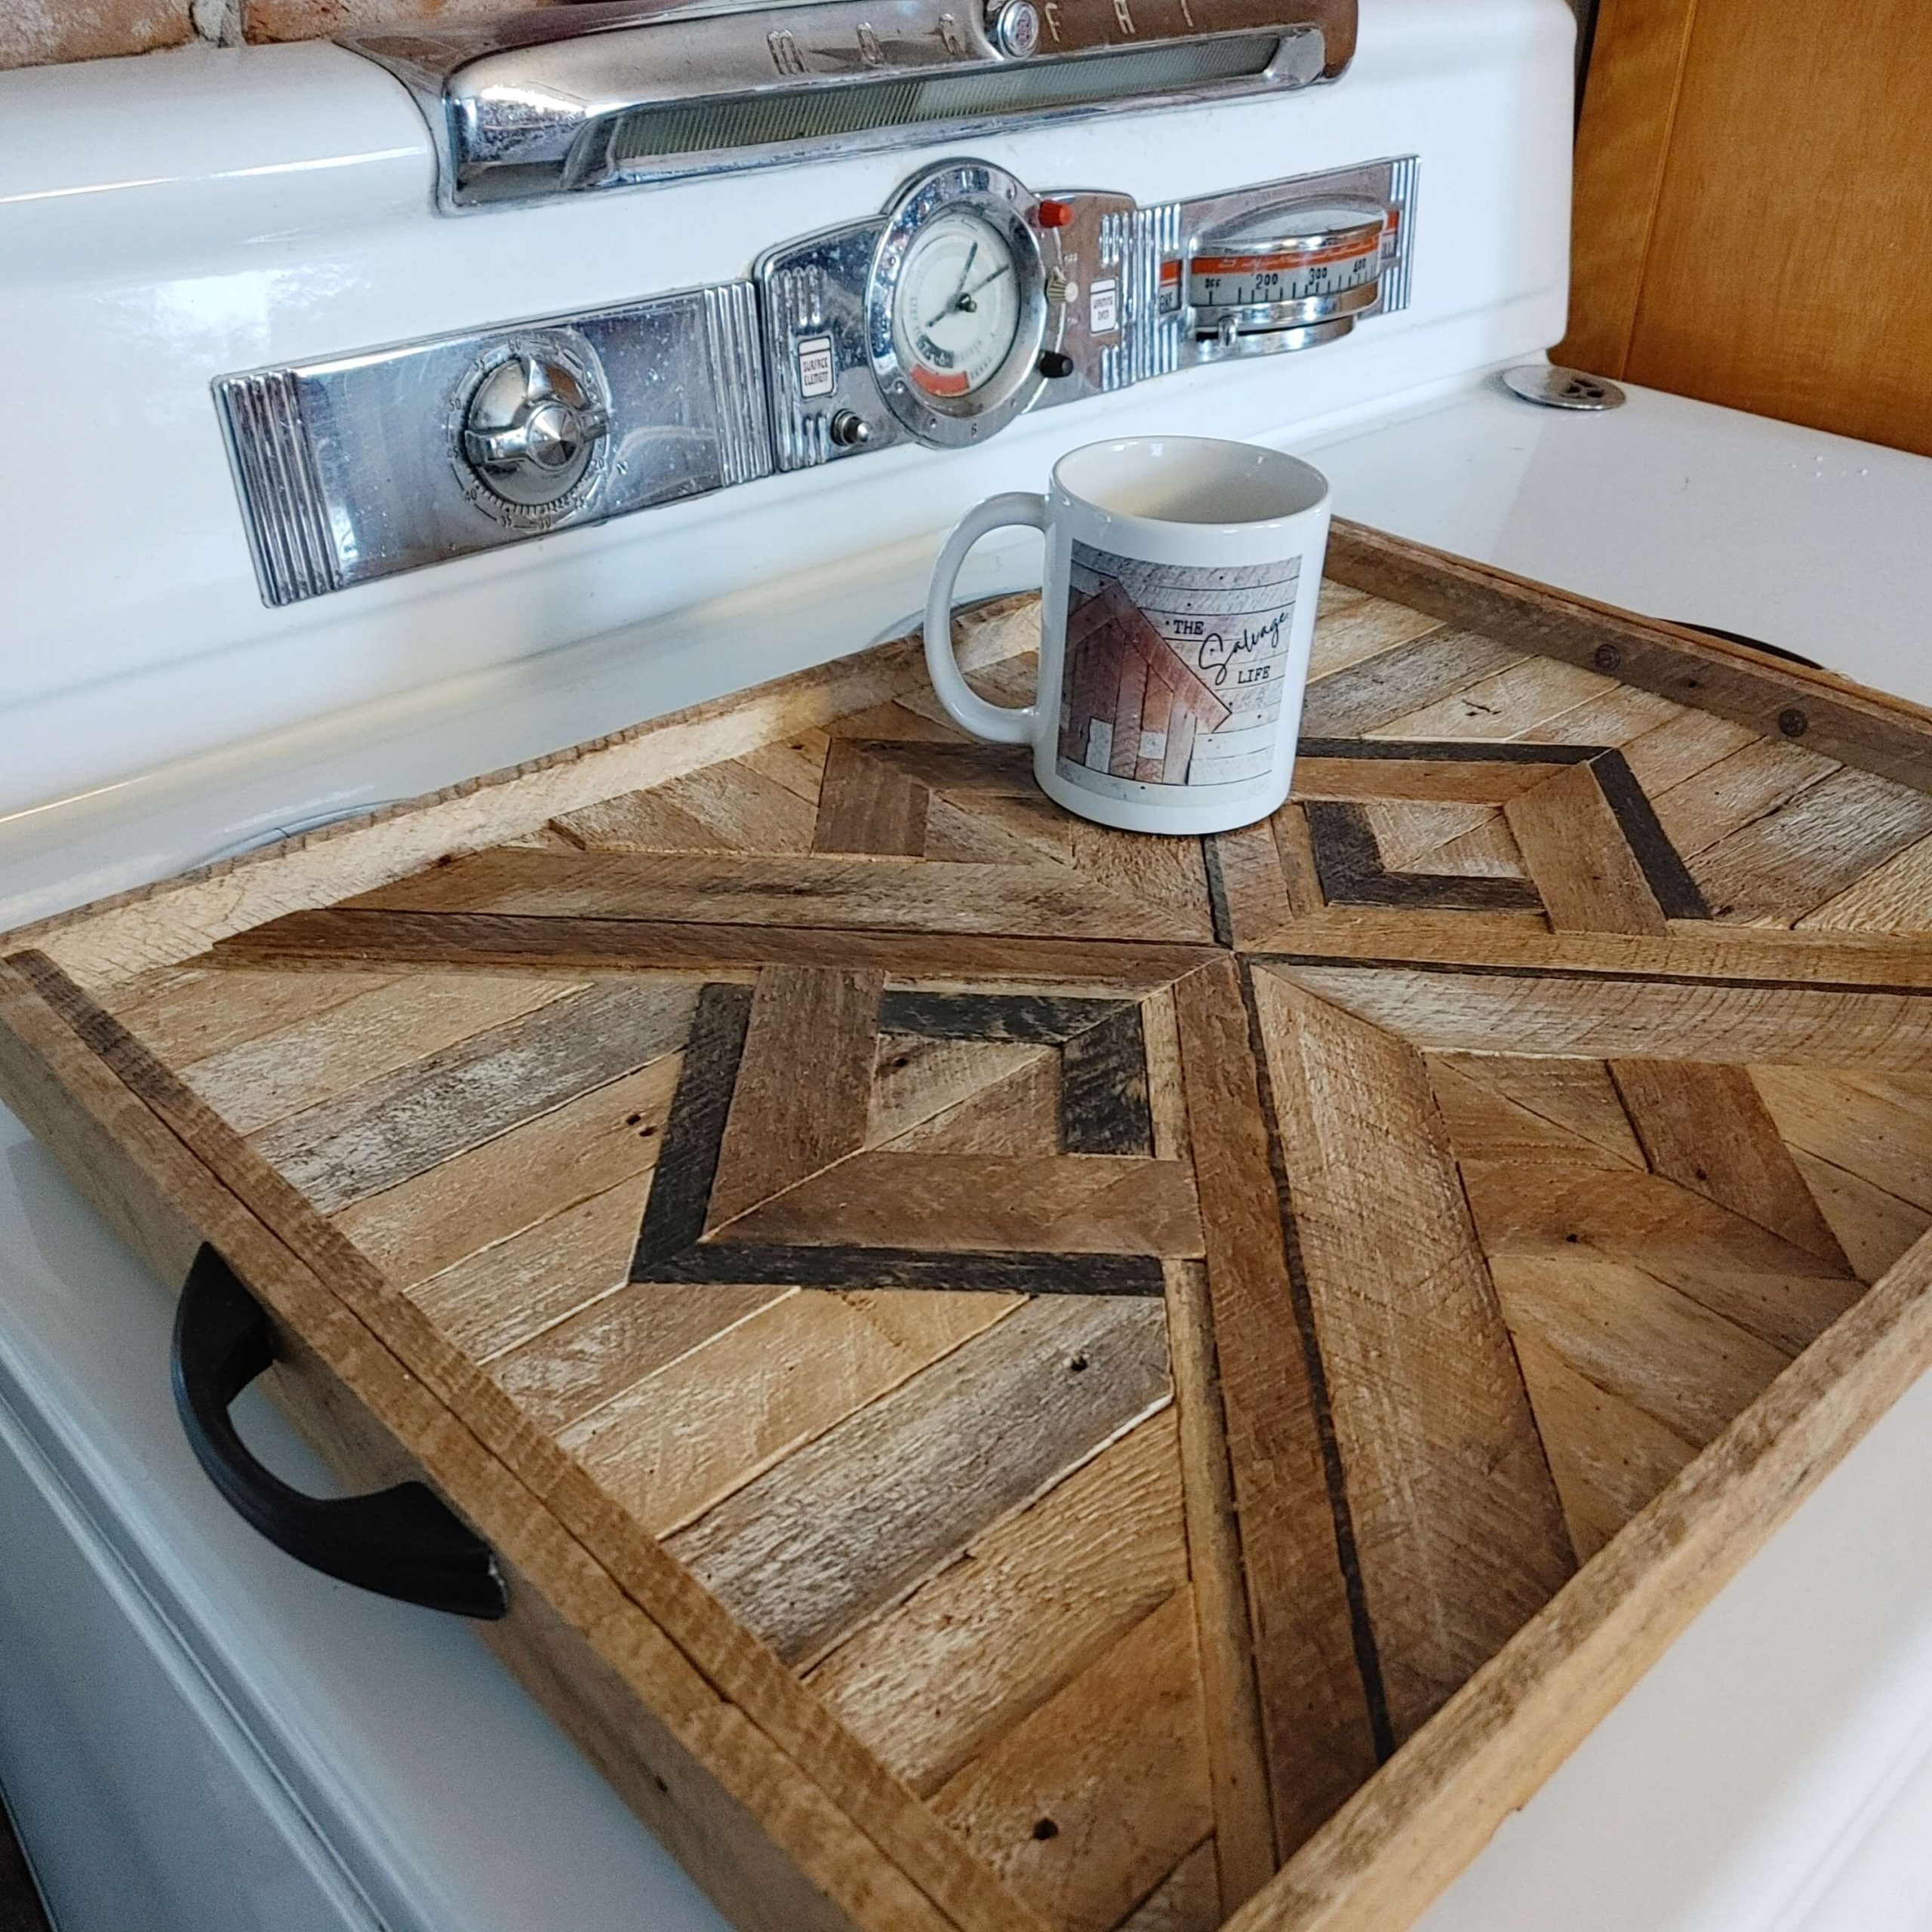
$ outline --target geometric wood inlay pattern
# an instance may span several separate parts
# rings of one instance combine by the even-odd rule
[[[1254,1932],[1402,1924],[1818,1469],[1915,1361],[1932,1186],[1932,728],[1897,707],[1339,527],[1356,587],[1326,586],[1292,801],[1269,822],[1208,839],[1135,838],[1067,817],[1036,792],[1028,753],[964,741],[939,712],[912,653],[895,646],[244,867],[28,934],[0,964],[0,1078],[146,1250],[171,1267],[188,1231],[217,1242],[299,1343],[285,1392],[346,1468],[420,1467],[504,1553],[513,1614],[491,1638],[734,1915],[758,1932],[1209,1932],[1251,1900]],[[968,639],[976,682],[1003,700],[1031,694],[1023,608]]]

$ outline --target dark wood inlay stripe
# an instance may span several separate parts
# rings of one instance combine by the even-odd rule
[[[1101,1023],[1069,1038],[1062,1048],[1061,1124],[1063,1146],[1069,1154],[1150,1156],[1153,1154],[1144,1031],[1139,1008],[1124,1006]]]
[[[636,1264],[632,1278],[641,1281],[792,1286],[832,1289],[921,1289],[1107,1297],[1160,1297],[1164,1278],[1160,1259],[1152,1256],[1014,1252],[994,1253],[806,1244],[766,1245],[719,1240],[703,1242]]]

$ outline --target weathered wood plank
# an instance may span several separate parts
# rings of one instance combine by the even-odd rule
[[[363,912],[334,907],[294,913],[225,940],[217,950],[222,959],[242,962],[347,961],[587,973],[742,973],[771,963],[873,967],[899,975],[1103,983],[1134,990],[1158,985],[1198,963],[1208,950],[1199,945],[918,932],[875,932],[778,924],[737,925],[539,916]]]
[[[360,998],[393,982],[393,976],[371,969],[346,967],[331,974],[297,974],[202,966],[165,970],[152,983],[134,983],[131,998],[117,997],[113,1004],[119,1020],[153,1051],[171,1063],[184,1069],[204,1058],[301,1023],[346,1001]]]
[[[995,1526],[904,1603],[841,1644],[810,1674],[811,1686],[897,1774],[927,1795],[1052,1696],[1188,1581],[1188,1549],[1183,1526],[1180,1452],[1171,1411],[1144,1421],[1018,1515]]]
[[[1237,968],[1220,961],[1177,983],[1174,993],[1188,1124],[1206,1238],[1208,1294],[1236,1509],[1277,1845],[1284,1854],[1303,1841],[1375,1767],[1377,1741],[1350,1596],[1351,1532],[1323,1442],[1324,1395],[1305,1304],[1299,1304],[1290,1273],[1277,1181]]]
[[[731,1241],[924,1249],[965,1253],[1025,1251],[1060,1254],[1198,1255],[1203,1241],[1192,1172],[1185,1161],[1094,1155],[1036,1157],[869,1151],[857,1153],[740,1215],[721,1232]]]
[[[1107,1932],[1213,1826],[1192,1612],[1183,1592],[1171,1597],[1051,1701],[948,1783],[934,1799],[934,1808],[1015,1890],[1066,1932]]]
[[[1532,1058],[1487,1054],[1430,1055],[1426,1063],[1438,1109],[1458,1158],[1495,1160],[1559,1152],[1574,1161],[1597,1158],[1620,1166],[1641,1169],[1646,1159],[1607,1069],[1601,1062],[1579,1059]]]
[[[1557,1269],[1573,1263],[1580,1269],[1598,1254],[1640,1269],[1789,1355],[1801,1351],[1857,1299],[1860,1287],[1841,1259],[1823,1260],[1710,1200],[1655,1174],[1547,1159],[1507,1164],[1465,1161],[1461,1169],[1469,1202],[1489,1255],[1532,1255]]]
[[[1303,1275],[1323,1359],[1389,1721],[1398,1741],[1408,1737],[1564,1584],[1574,1562],[1559,1502],[1420,1058],[1400,1041],[1269,976],[1255,986],[1262,1033],[1269,1061]]]
[[[924,851],[929,789],[894,763],[871,755],[870,746],[842,737],[831,741],[811,848],[815,852],[917,855]]]
[[[1616,931],[1660,937],[1668,931],[1665,912],[1591,767],[1580,764],[1569,768],[1542,786],[1505,804],[1505,816],[1552,925],[1559,931]]]
[[[681,1046],[692,1012],[692,992],[675,985],[612,985],[571,995],[281,1121],[254,1138],[254,1144],[321,1212],[331,1212],[395,1186],[584,1092],[617,1078]]]
[[[1051,1047],[1011,1042],[943,1039],[882,1032],[878,1042],[866,1135],[867,1146],[1042,1155],[1060,1152],[1060,1062]]]
[[[844,1294],[760,1290],[766,1305],[738,1321],[721,1316],[712,1337],[663,1361],[648,1332],[620,1331],[645,1342],[634,1376],[626,1377],[621,1362],[607,1364],[603,1378],[616,1392],[556,1432],[556,1441],[650,1534],[663,1537],[779,1465],[789,1456],[975,1336],[1012,1316],[1014,1298],[993,1294]],[[651,1284],[645,1290],[680,1297],[702,1297],[709,1288]],[[742,1288],[720,1291],[742,1313]]]
[[[809,1666],[866,1618],[909,1593],[1005,1515],[1022,1508],[1169,1398],[1164,1313],[1158,1302],[1053,1297],[1027,1303],[883,1400],[875,1401],[744,1487],[671,1540],[670,1547],[735,1616],[795,1666]]]
[[[565,980],[521,977],[417,973],[327,1008],[288,1026],[209,1054],[184,1070],[197,1091],[238,1131],[248,1134],[522,1016],[582,988]],[[210,999],[218,1004],[225,995],[218,983],[208,988]]]
[[[1609,1058],[1644,1057],[1749,1064],[1760,1061],[1909,1069],[1932,1066],[1932,1003],[1924,994],[1712,979],[1673,986],[1672,999],[1660,999],[1654,983],[1644,978],[1517,971],[1362,966],[1299,961],[1263,966],[1423,1049],[1478,1051],[1501,1045],[1515,1053]]]
[[[762,969],[756,985],[706,1215],[706,1226],[715,1229],[860,1148],[866,1138],[883,978],[877,971],[774,966]]]
[[[1643,1060],[1619,1060],[1610,1067],[1653,1171],[1750,1219],[1834,1266],[1850,1271],[1838,1243],[1820,1214],[1746,1068]]]
[[[1306,737],[1337,737],[1361,736],[1519,662],[1522,654],[1485,636],[1438,628],[1414,639],[1310,682],[1304,700],[1301,730]]]
[[[955,864],[933,868],[900,857],[564,854],[500,848],[466,857],[343,902],[346,909],[485,913],[727,925],[748,924],[937,934],[954,932],[1026,937],[1043,931],[1074,937],[1161,941],[1210,935],[1204,915],[1191,922],[1167,902],[1153,908],[1057,866],[1014,867]]]
[[[1222,1921],[1217,1869],[1217,1843],[1211,1838],[1192,1850],[1121,1925],[1118,1932],[1210,1932]]]

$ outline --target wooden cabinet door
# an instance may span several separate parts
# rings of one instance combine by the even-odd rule
[[[1924,0],[1852,0],[1827,8],[1764,4],[1764,0],[1602,0],[1580,134],[1571,331],[1557,357],[1595,371],[1774,417],[1932,454],[1932,7]]]

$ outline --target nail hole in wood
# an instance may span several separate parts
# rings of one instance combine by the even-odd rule
[[[1597,647],[1593,654],[1593,663],[1598,669],[1607,672],[1615,671],[1620,667],[1623,660],[1622,652],[1617,646],[1606,643]]]
[[[1085,1371],[1089,1366],[1089,1358],[1084,1353],[1074,1355],[1068,1360],[1067,1367],[1070,1372],[1078,1373]]]
[[[1035,1841],[1043,1842],[1050,1841],[1058,1835],[1059,1828],[1056,1822],[1051,1817],[1041,1817],[1034,1825],[1032,1835]]]
[[[1567,1233],[1564,1238],[1566,1243],[1574,1244],[1579,1242],[1580,1237],[1577,1232]]]
[[[1777,721],[1780,731],[1784,736],[1794,738],[1803,736],[1808,729],[1808,717],[1804,711],[1794,706],[1781,711]]]
[[[908,1066],[909,1056],[901,1054],[895,1057],[891,1063],[894,1069],[902,1069]]]
[[[626,1124],[632,1127],[641,1125],[643,1116],[638,1112],[634,1112],[626,1118]]]

